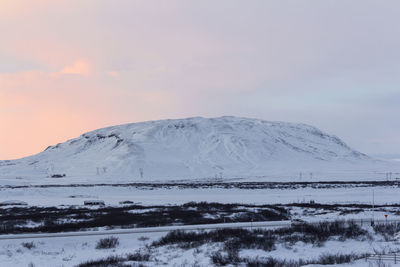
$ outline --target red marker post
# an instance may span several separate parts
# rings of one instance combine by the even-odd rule
[[[383,215],[385,216],[386,224],[387,226],[387,222],[388,214]]]

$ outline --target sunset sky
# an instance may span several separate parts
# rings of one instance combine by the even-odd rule
[[[307,123],[338,136],[354,148],[366,153],[400,153],[400,1],[339,0],[291,1],[248,0],[244,1],[227,0],[175,1],[144,0],[140,1],[64,0],[0,0],[0,159],[13,159],[37,153],[49,146],[78,136],[87,131],[117,124],[147,120],[201,116],[209,117],[231,115],[273,120]]]

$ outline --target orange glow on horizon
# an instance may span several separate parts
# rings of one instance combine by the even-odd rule
[[[127,93],[124,89],[118,88],[111,80],[115,80],[116,73],[112,74],[106,72],[100,73],[90,73],[88,64],[81,61],[58,72],[31,71],[25,72],[0,74],[0,120],[2,127],[0,133],[0,160],[15,159],[38,153],[44,150],[47,146],[57,144],[79,136],[85,132],[113,125],[138,121],[157,117],[155,107],[164,107],[169,101],[168,95],[162,92],[155,92],[147,91],[132,93]],[[138,114],[116,109],[115,106],[127,105],[139,111]],[[102,79],[106,81],[111,78],[110,84],[104,84],[97,82]],[[130,97],[134,101],[129,101]]]
[[[96,128],[87,117],[84,117],[80,114],[63,111],[53,111],[51,112],[43,111],[24,118],[24,124],[20,124],[21,120],[16,120],[13,118],[2,118],[2,120],[7,126],[7,130],[0,133],[0,138],[3,140],[9,140],[6,142],[2,142],[0,153],[0,160],[15,159],[38,153],[42,151],[48,146],[63,142],[69,139],[77,137],[85,132]]]

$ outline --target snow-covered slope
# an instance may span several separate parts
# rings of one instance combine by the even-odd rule
[[[0,161],[0,177],[47,177],[57,174],[64,174],[68,177],[81,177],[86,179],[140,181],[147,180],[246,177],[264,176],[288,171],[293,172],[323,169],[328,168],[333,170],[337,168],[347,169],[371,164],[376,162],[367,156],[350,148],[337,137],[327,134],[310,125],[279,122],[272,122],[255,119],[232,117],[206,118],[197,117],[184,119],[152,121],[110,127],[86,133],[80,137],[48,148],[43,152],[33,156],[13,161]]]

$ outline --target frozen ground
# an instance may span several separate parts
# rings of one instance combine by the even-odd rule
[[[400,180],[400,164],[379,165],[379,168],[371,168],[367,166],[357,168],[339,169],[326,168],[322,170],[313,168],[305,169],[298,168],[297,170],[290,168],[290,170],[283,169],[278,171],[268,171],[269,175],[218,176],[197,176],[177,179],[177,177],[163,178],[157,177],[133,178],[128,175],[113,175],[79,174],[75,175],[71,174],[64,177],[53,178],[47,173],[37,174],[29,171],[25,174],[15,174],[1,173],[1,165],[0,168],[0,186],[47,185],[92,184],[115,184],[138,183],[192,183],[215,182],[307,182],[330,181],[375,181]],[[286,166],[281,168],[288,168]]]
[[[105,200],[106,205],[117,207],[121,206],[118,202],[127,200],[144,205],[178,205],[192,201],[198,202],[202,201],[226,203],[259,204],[279,204],[289,209],[292,217],[311,220],[363,218],[370,219],[372,215],[370,208],[350,208],[328,209],[311,207],[291,206],[292,203],[308,203],[312,200],[317,203],[337,206],[351,204],[372,204],[373,196],[375,205],[389,204],[394,206],[389,207],[375,208],[374,216],[378,219],[383,219],[385,214],[389,214],[390,219],[400,218],[400,211],[398,198],[400,189],[397,185],[385,186],[373,186],[362,184],[344,184],[329,185],[316,183],[307,185],[303,188],[298,185],[287,188],[281,185],[274,189],[268,188],[255,189],[227,188],[221,186],[206,188],[200,186],[195,188],[174,186],[93,186],[40,187],[9,188],[5,187],[0,188],[0,202],[15,200],[28,203],[26,207],[37,206],[50,207],[54,206],[65,207],[72,205],[82,206],[84,200],[93,199]],[[130,234],[118,236],[121,244],[115,249],[97,250],[95,246],[100,237],[96,236],[88,237],[75,237],[51,238],[19,240],[0,240],[0,266],[27,266],[32,262],[34,267],[43,266],[75,266],[80,263],[90,260],[96,260],[113,255],[121,256],[134,252],[139,249],[152,255],[151,262],[144,262],[145,266],[212,266],[210,255],[221,248],[221,244],[215,243],[203,245],[195,248],[181,248],[174,246],[163,246],[149,250],[144,246],[161,237],[163,233],[154,233],[138,240],[145,234]],[[326,253],[373,253],[377,251],[395,251],[400,250],[400,244],[396,241],[386,241],[379,237],[373,240],[360,239],[342,241],[334,239],[329,240],[322,246],[298,242],[292,245],[278,244],[274,251],[266,251],[251,249],[243,250],[238,254],[242,257],[259,258],[273,257],[278,259],[313,260]],[[363,260],[359,260],[352,264],[345,264],[340,266],[369,267],[378,265]],[[35,242],[35,247],[31,249],[24,248],[21,243],[31,241]],[[1,208],[11,207],[6,205]]]
[[[54,222],[65,224],[69,222],[77,223],[82,222],[79,226],[68,227],[69,231],[76,231],[81,227],[98,228],[110,226],[115,227],[137,227],[180,224],[197,224],[189,218],[196,218],[201,223],[236,222],[275,220],[282,220],[282,218],[272,218],[261,210],[270,208],[260,206],[269,204],[287,211],[286,219],[300,218],[308,221],[340,219],[361,219],[368,221],[373,217],[377,219],[385,219],[384,215],[388,215],[389,220],[394,219],[400,219],[400,203],[399,198],[400,188],[397,182],[387,186],[373,186],[366,184],[325,184],[321,183],[268,185],[277,188],[262,188],[259,183],[254,187],[252,184],[245,184],[242,189],[237,187],[227,188],[222,184],[215,186],[184,185],[179,186],[165,185],[94,186],[36,187],[0,187],[0,208],[3,224],[10,224],[25,227],[41,227],[47,223],[42,214],[48,214]],[[218,208],[206,205],[193,214],[190,207],[180,208],[181,205],[189,202],[214,202],[224,204],[239,203],[233,209],[222,205]],[[106,209],[102,210],[100,216],[96,206],[88,207],[84,205],[84,200],[100,200],[105,202]],[[116,215],[125,217],[118,223],[112,223],[111,217]],[[20,217],[9,214],[8,219],[3,219],[10,212],[17,212]],[[160,214],[165,214],[175,217],[167,220]],[[159,223],[153,225],[147,216],[149,216]],[[21,207],[20,210],[11,210],[12,207]],[[142,206],[129,208],[133,204]],[[120,202],[129,202],[128,206]],[[11,203],[27,205],[9,205]],[[129,212],[129,217],[123,212]],[[91,224],[84,223],[92,220]],[[207,211],[208,207],[214,210]],[[259,189],[246,189],[250,187]]]
[[[116,205],[121,201],[127,200],[144,205],[156,205],[181,204],[193,201],[198,202],[204,201],[211,202],[227,203],[270,204],[282,204],[314,201],[318,203],[357,203],[372,204],[373,196],[376,204],[392,204],[400,202],[400,187],[396,186],[354,187],[322,188],[313,188],[310,186],[303,188],[271,189],[246,189],[232,188],[228,189],[220,188],[186,188],[172,187],[168,188],[127,186],[94,186],[90,187],[72,186],[70,187],[50,187],[0,188],[0,203],[5,201],[16,200],[23,201],[33,206],[83,205],[84,200],[89,200],[96,199],[103,200],[108,205]]]
[[[0,266],[35,266],[43,266],[62,267],[73,266],[86,261],[106,258],[113,255],[122,256],[139,251],[144,254],[151,254],[150,260],[143,262],[144,266],[213,266],[210,256],[222,248],[222,243],[210,243],[193,247],[184,247],[172,245],[157,247],[150,246],[152,242],[164,235],[160,233],[150,234],[126,234],[118,236],[119,244],[116,248],[106,249],[96,249],[96,243],[101,237],[97,236],[89,237],[70,237],[17,240],[0,240]],[[360,255],[367,253],[400,251],[400,243],[396,241],[385,241],[381,236],[374,236],[374,240],[352,239],[341,241],[334,238],[327,241],[321,245],[299,242],[290,245],[283,243],[278,244],[274,250],[268,251],[257,249],[242,249],[238,255],[243,258],[264,259],[271,257],[282,260],[311,260],[318,259],[321,255],[348,254]],[[363,259],[350,264],[336,265],[358,267],[379,266],[371,260],[367,262]],[[33,242],[34,246],[30,249],[23,246],[23,242]],[[372,229],[365,228],[371,233]],[[391,262],[391,266],[398,266]],[[307,265],[316,267],[321,265]]]
[[[120,244],[117,249],[107,249],[103,250],[95,249],[96,243],[101,237],[97,236],[91,237],[64,237],[52,238],[17,240],[0,240],[0,266],[19,266],[28,267],[28,263],[33,263],[35,267],[39,267],[50,266],[48,267],[74,266],[84,261],[106,257],[117,254],[131,253],[139,248],[143,248],[144,245],[161,236],[161,233],[146,234],[145,240],[140,240],[143,234],[128,234],[119,236]],[[22,246],[22,242],[34,242],[35,248],[28,249]]]

